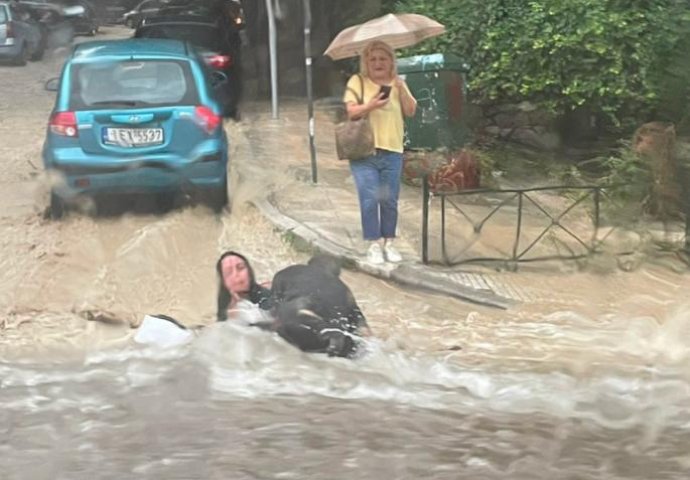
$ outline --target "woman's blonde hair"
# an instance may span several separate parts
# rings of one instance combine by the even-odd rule
[[[369,74],[367,64],[367,59],[373,50],[381,50],[387,53],[392,60],[391,75],[391,79],[394,79],[397,75],[396,55],[394,49],[386,43],[379,40],[374,40],[366,45],[360,55],[360,73],[369,78]]]

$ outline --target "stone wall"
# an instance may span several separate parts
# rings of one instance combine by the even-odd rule
[[[563,144],[556,119],[552,116],[540,110],[534,105],[528,102],[523,102],[518,104],[509,104],[492,106],[481,108],[475,108],[474,129],[476,133],[503,141],[515,143],[535,150],[551,152],[559,150]]]

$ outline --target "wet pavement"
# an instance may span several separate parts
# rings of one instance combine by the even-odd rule
[[[281,101],[279,119],[272,119],[269,104],[251,104],[246,107],[246,119],[240,128],[250,151],[240,153],[253,159],[240,167],[240,178],[268,178],[271,184],[267,196],[255,191],[252,201],[269,220],[299,246],[336,255],[347,265],[378,277],[456,297],[467,301],[504,309],[522,303],[581,305],[596,303],[606,305],[622,291],[631,296],[658,289],[679,288],[687,279],[687,265],[674,253],[650,255],[634,232],[617,232],[608,238],[608,246],[614,250],[639,244],[639,252],[624,258],[611,254],[578,261],[541,262],[520,267],[519,271],[500,270],[487,265],[465,265],[449,267],[437,263],[423,264],[421,251],[422,227],[422,190],[403,184],[399,203],[400,217],[396,245],[405,259],[399,264],[372,265],[365,260],[365,243],[361,239],[360,218],[356,190],[346,162],[338,161],[335,152],[332,117],[326,108],[318,108],[316,113],[317,183],[313,183],[309,150],[307,106],[302,100]],[[494,237],[503,235],[512,242],[515,217],[509,214],[496,215],[499,226]],[[288,175],[277,180],[269,173],[278,165],[288,165]],[[532,230],[534,236],[544,228],[543,221],[522,225],[523,231]],[[430,243],[438,245],[438,237],[432,226]],[[466,232],[450,230],[449,236],[462,236]],[[555,196],[546,202],[563,203],[563,199]],[[583,232],[592,225],[581,221]],[[241,133],[231,126],[231,137]]]

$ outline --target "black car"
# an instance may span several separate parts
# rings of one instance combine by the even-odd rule
[[[239,0],[161,0],[164,2],[159,11],[159,15],[201,15],[213,17],[218,19],[225,29],[239,31],[245,27],[245,20],[243,8]]]
[[[72,35],[95,35],[99,28],[99,23],[96,17],[94,6],[87,0],[17,0],[17,4],[29,9],[48,31],[48,35],[51,36],[51,31],[58,30],[61,36],[67,38],[60,40],[58,44],[70,43]],[[79,8],[77,14],[74,6]]]
[[[100,25],[109,25],[122,23],[124,14],[132,9],[142,1],[140,0],[89,0],[94,7],[95,12],[95,16]]]
[[[158,15],[160,10],[167,3],[163,0],[144,0],[130,10],[123,14],[122,23],[131,28],[137,28],[141,23],[144,18]]]
[[[65,4],[71,6],[81,6],[84,10],[83,14],[72,17],[71,19],[76,35],[95,35],[98,31],[100,27],[100,21],[97,15],[95,5],[86,0],[65,0]]]
[[[208,66],[213,69],[224,73],[227,77],[227,81],[220,84],[217,91],[219,100],[223,106],[223,113],[225,117],[237,117],[237,108],[241,94],[241,67],[238,54],[239,48],[233,35],[224,28],[216,18],[196,15],[176,15],[174,16],[161,16],[145,18],[135,32],[134,37],[139,38],[166,38],[187,41],[196,47]]]

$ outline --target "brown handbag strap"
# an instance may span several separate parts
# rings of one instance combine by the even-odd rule
[[[354,95],[357,100],[359,105],[362,105],[364,102],[364,91],[363,78],[361,74],[356,74],[359,78],[361,87],[361,96],[358,95],[352,88],[348,87],[347,86],[347,90],[351,91]]]

